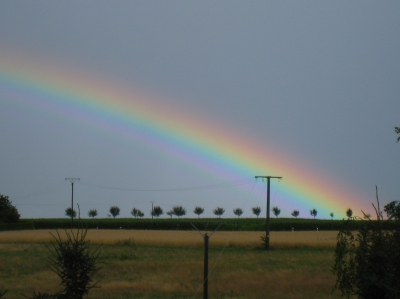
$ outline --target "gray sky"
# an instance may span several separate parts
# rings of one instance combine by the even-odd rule
[[[0,1],[0,62],[6,59],[5,51],[28,61],[37,59],[47,65],[60,65],[72,70],[84,70],[85,74],[101,77],[130,88],[134,86],[151,95],[162,105],[193,112],[206,122],[220,124],[250,139],[271,144],[290,158],[309,166],[338,184],[337,188],[349,188],[364,198],[367,206],[375,200],[375,185],[378,185],[380,200],[384,203],[400,199],[399,166],[400,143],[396,143],[395,126],[400,126],[400,61],[399,57],[400,1],[62,1]],[[24,218],[37,217],[64,217],[64,210],[70,205],[71,185],[63,180],[67,177],[78,177],[82,180],[74,185],[74,199],[80,204],[84,217],[89,209],[96,208],[100,217],[106,217],[110,206],[117,205],[121,207],[121,217],[129,217],[131,209],[135,206],[143,210],[147,216],[153,200],[166,211],[176,204],[187,208],[189,217],[196,216],[191,212],[196,205],[205,207],[204,216],[211,216],[214,208],[219,205],[226,209],[225,217],[231,217],[233,207],[244,207],[244,217],[252,217],[251,207],[265,204],[265,185],[260,182],[254,190],[252,177],[243,177],[249,187],[230,182],[226,188],[216,188],[228,181],[148,145],[93,128],[93,124],[67,115],[61,116],[40,108],[31,109],[29,96],[17,102],[9,95],[7,83],[3,80],[0,85],[0,170],[0,193],[9,196]],[[289,217],[294,208],[300,209],[300,217],[310,217],[308,210],[314,206],[284,204],[273,199],[273,204],[282,207],[281,216]],[[284,180],[273,183],[272,195],[286,188]],[[329,218],[329,211],[320,212],[319,218]],[[120,189],[141,189],[152,190],[139,192]],[[357,215],[362,207],[352,207]],[[164,191],[185,188],[190,190]]]

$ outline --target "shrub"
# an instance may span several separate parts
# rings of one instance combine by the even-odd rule
[[[85,240],[87,232],[87,229],[77,229],[76,233],[73,231],[65,231],[67,240],[63,242],[58,231],[56,236],[50,233],[54,239],[48,247],[52,255],[49,259],[49,268],[61,278],[61,284],[64,288],[63,293],[63,298],[70,299],[81,299],[83,296],[88,294],[89,290],[97,286],[97,282],[93,282],[93,276],[101,269],[96,265],[98,264],[97,260],[100,253],[100,247],[92,248],[89,242]],[[39,298],[47,298],[45,297],[36,297]]]
[[[377,196],[377,207],[373,205],[376,212],[377,220],[375,221],[359,219],[362,224],[356,232],[348,225],[354,222],[354,218],[349,218],[344,224],[337,237],[338,241],[335,251],[335,262],[333,267],[333,271],[337,277],[335,288],[337,288],[341,291],[343,296],[349,297],[354,295],[364,299],[375,298],[389,299],[390,298],[400,298],[400,286],[398,279],[400,276],[400,222],[400,206],[398,202],[393,202],[385,206],[385,211],[389,219],[384,221],[379,206],[378,194]],[[391,222],[396,224],[393,229],[388,229],[384,222]]]
[[[20,218],[20,214],[18,214],[18,211],[16,207],[12,205],[12,203],[9,199],[9,197],[4,195],[0,194],[0,222],[7,223],[14,223],[18,222]]]

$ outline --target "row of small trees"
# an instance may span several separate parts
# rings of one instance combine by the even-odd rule
[[[166,212],[170,217],[174,216],[178,217],[185,216],[187,211],[184,207],[180,206],[174,206],[170,211]],[[159,206],[154,206],[150,213],[151,217],[159,217],[164,213],[163,209]],[[120,208],[117,206],[112,206],[109,210],[110,213],[109,216],[115,218],[120,214]],[[131,212],[132,216],[136,218],[142,218],[145,214],[141,210],[134,207]],[[221,217],[225,213],[225,209],[218,207],[213,210],[214,215]],[[76,211],[69,208],[65,209],[65,215],[69,217],[76,217]],[[193,211],[194,214],[198,215],[199,218],[204,211],[204,207],[196,206]],[[258,206],[256,207],[252,207],[252,211],[254,215],[258,218],[261,212],[261,208]],[[234,214],[239,217],[243,214],[244,210],[240,208],[236,208],[232,210]],[[88,216],[92,218],[96,217],[98,213],[96,209],[92,209],[88,211]],[[277,217],[279,217],[281,210],[276,206],[272,208],[273,214]],[[310,215],[316,218],[318,211],[315,209],[310,210]],[[300,214],[299,210],[295,210],[290,214],[294,217],[297,218]],[[346,215],[351,218],[353,214],[352,210],[350,208],[346,211]],[[333,219],[335,213],[330,213],[331,218]],[[369,217],[367,213],[367,217]]]

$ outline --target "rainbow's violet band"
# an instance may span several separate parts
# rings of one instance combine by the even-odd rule
[[[328,215],[331,211],[340,217],[348,207],[355,209],[364,209],[369,204],[357,193],[337,184],[336,180],[292,158],[285,151],[275,148],[267,142],[251,139],[214,121],[204,120],[201,115],[187,109],[183,110],[168,106],[148,95],[144,95],[132,88],[107,80],[98,79],[99,75],[85,74],[77,68],[70,71],[64,67],[58,67],[53,64],[48,65],[25,60],[18,56],[0,54],[0,101],[12,101],[26,103],[39,107],[44,114],[51,115],[56,112],[93,124],[103,130],[107,130],[136,142],[140,142],[181,159],[227,181],[254,178],[255,175],[265,175],[282,176],[285,180],[276,195],[286,206],[294,208],[299,207],[308,209],[315,208],[323,208]]]

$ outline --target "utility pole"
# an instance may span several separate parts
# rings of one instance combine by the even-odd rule
[[[154,201],[151,201],[152,205],[151,216],[152,214],[152,220],[154,215],[154,211],[153,207]]]
[[[208,299],[208,251],[209,241],[209,237],[206,232],[206,234],[204,236],[204,271],[203,275],[204,279],[203,288],[203,299]]]
[[[270,236],[270,179],[273,178],[278,179],[282,179],[282,177],[266,176],[255,176],[256,179],[259,178],[267,179],[267,205],[266,210],[267,208],[266,215],[266,234],[265,249],[269,250]]]
[[[71,206],[71,228],[73,228],[73,210],[74,212],[73,207],[73,190],[74,182],[76,181],[80,181],[80,178],[68,178],[64,179],[67,181],[67,180],[71,183],[72,189]]]
[[[209,276],[208,265],[208,255],[209,239],[222,224],[222,223],[209,235],[206,233],[203,235],[196,227],[193,223],[190,223],[196,230],[204,239],[204,259],[203,278],[203,299],[208,299],[208,280]]]

